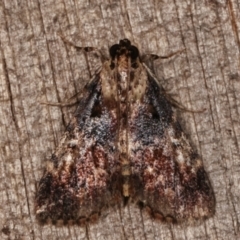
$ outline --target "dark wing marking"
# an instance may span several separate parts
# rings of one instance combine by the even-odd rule
[[[99,212],[107,203],[111,203],[114,197],[116,185],[118,183],[117,176],[121,176],[119,162],[116,161],[117,157],[115,142],[117,128],[116,119],[116,109],[107,110],[105,104],[103,104],[103,99],[100,74],[97,74],[95,78],[87,87],[85,96],[80,102],[74,118],[72,119],[62,140],[56,151],[52,156],[51,160],[47,161],[47,166],[44,174],[40,181],[36,198],[36,212],[37,218],[42,222],[46,222],[49,218],[53,222],[60,220],[66,222],[70,220],[76,221],[82,217],[87,218],[91,215]]]
[[[147,81],[146,86],[146,91],[142,101],[136,101],[131,106],[131,111],[129,133],[129,144],[130,148],[129,152],[132,166],[133,182],[135,193],[139,197],[142,202],[150,207],[153,213],[158,213],[165,219],[171,218],[178,222],[204,218],[212,216],[214,212],[214,196],[207,176],[203,167],[202,161],[193,151],[180,126],[171,108],[170,102],[167,99],[164,92],[148,72],[148,78],[139,79],[139,81]]]

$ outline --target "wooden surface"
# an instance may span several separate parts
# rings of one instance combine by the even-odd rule
[[[239,56],[240,42],[240,0],[205,0],[201,1],[185,0],[116,1],[52,0],[0,0],[0,7],[0,172],[0,239],[165,239],[239,239],[240,197],[240,75],[240,60]],[[194,113],[178,111],[183,127],[202,158],[214,189],[216,200],[216,213],[214,217],[195,227],[187,226],[172,226],[153,221],[145,212],[141,212],[137,206],[131,204],[127,207],[109,209],[96,224],[83,228],[76,226],[55,227],[51,225],[41,226],[36,222],[34,212],[34,197],[37,183],[43,172],[44,160],[48,158],[56,147],[72,114],[76,107],[60,108],[40,104],[40,101],[63,102],[80,91],[100,64],[100,59],[92,54],[87,56],[64,44],[57,33],[61,32],[65,37],[80,46],[93,46],[99,48],[107,55],[108,47],[127,36],[144,53],[152,53],[160,55],[166,55],[185,48],[184,52],[169,59],[155,61],[154,67],[156,74],[176,100],[185,106],[194,109],[206,108],[205,113]]]

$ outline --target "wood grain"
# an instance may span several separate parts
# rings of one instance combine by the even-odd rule
[[[240,53],[240,0],[170,1],[145,0],[121,1],[89,1],[17,0],[17,1],[0,1],[0,152],[0,235],[0,239],[217,239],[239,239],[240,195],[240,121]],[[107,56],[109,46],[124,38],[128,38],[144,53],[152,53],[164,56],[183,49],[186,51],[169,59],[155,61],[154,70],[160,81],[176,100],[188,108],[196,109],[207,108],[204,113],[194,113],[179,111],[179,116],[186,132],[202,158],[214,190],[217,204],[215,216],[198,226],[172,226],[152,221],[149,215],[133,204],[123,208],[116,206],[106,212],[97,223],[84,228],[76,226],[55,227],[51,225],[41,226],[36,222],[34,212],[34,197],[37,183],[43,172],[44,160],[48,158],[57,145],[64,130],[76,107],[60,108],[41,104],[40,101],[64,102],[82,89],[102,61],[93,54],[85,55],[63,43],[58,33],[62,34],[77,45],[98,47]]]

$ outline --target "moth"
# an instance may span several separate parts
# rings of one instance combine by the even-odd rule
[[[104,62],[101,68],[87,85],[84,90],[84,95],[79,102],[74,118],[70,122],[58,147],[47,162],[45,170],[38,186],[35,202],[36,216],[43,223],[50,221],[54,223],[59,221],[80,223],[82,219],[89,219],[93,216],[100,215],[101,211],[105,208],[122,202],[126,204],[130,199],[149,209],[151,215],[160,217],[162,221],[171,219],[174,223],[189,222],[210,217],[214,214],[215,201],[213,191],[201,159],[193,150],[176,118],[175,114],[163,88],[145,64],[141,61],[138,49],[126,38],[109,48],[110,60]]]

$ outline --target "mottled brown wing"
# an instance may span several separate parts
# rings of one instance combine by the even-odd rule
[[[85,96],[80,102],[74,118],[71,121],[60,144],[55,152],[47,163],[47,166],[44,174],[40,181],[36,197],[36,215],[39,220],[44,223],[48,220],[55,222],[59,220],[66,222],[70,220],[77,221],[83,218],[89,218],[99,212],[107,203],[110,204],[113,200],[117,193],[114,189],[120,189],[115,185],[119,182],[117,179],[120,174],[120,166],[117,160],[116,139],[117,124],[116,117],[116,108],[106,110],[105,104],[103,104],[100,73],[95,78],[86,88],[86,92]]]
[[[170,104],[162,90],[147,70],[148,74],[148,78],[139,79],[139,82],[147,81],[145,94],[141,100],[131,104],[131,114],[129,128],[129,151],[131,162],[133,178],[133,190],[138,197],[143,203],[151,208],[153,214],[164,219],[171,219],[178,222],[191,221],[195,219],[200,219],[212,216],[214,212],[214,196],[207,176],[202,164],[202,160],[195,154],[175,117]]]

